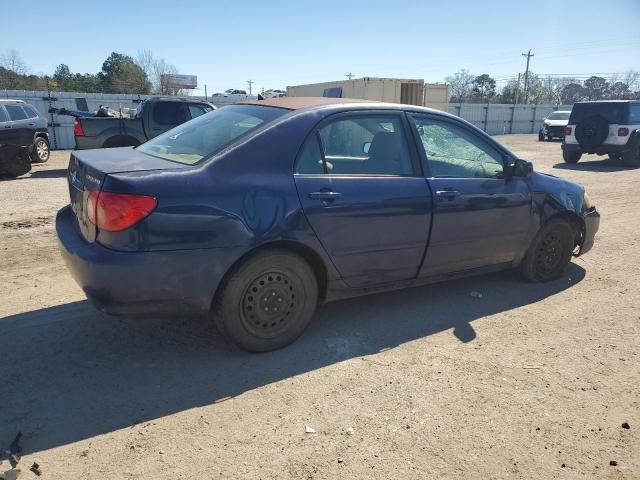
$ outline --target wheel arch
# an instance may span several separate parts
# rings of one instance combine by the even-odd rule
[[[575,212],[570,210],[567,210],[555,213],[545,219],[540,228],[541,229],[551,221],[556,219],[565,220],[571,227],[574,237],[574,247],[582,245],[585,229],[585,223],[583,218]]]
[[[104,148],[108,148],[128,146],[136,146],[140,145],[140,141],[134,137],[129,135],[115,135],[110,137],[105,140],[102,146]]]
[[[312,248],[300,242],[289,240],[274,240],[255,247],[246,252],[235,261],[227,270],[220,281],[212,298],[212,305],[214,304],[224,285],[240,266],[256,255],[265,251],[272,250],[283,250],[295,253],[308,263],[315,275],[318,285],[318,298],[321,303],[326,297],[328,281],[328,270],[321,256]]]

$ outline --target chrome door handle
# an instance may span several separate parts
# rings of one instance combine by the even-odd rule
[[[343,195],[342,194],[338,192],[328,191],[320,191],[316,192],[312,192],[308,194],[309,198],[313,199],[328,200],[334,200],[341,197]]]

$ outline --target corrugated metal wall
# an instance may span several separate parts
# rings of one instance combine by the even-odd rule
[[[66,92],[51,92],[51,101],[49,101],[47,91],[34,91],[0,90],[0,98],[10,98],[23,100],[32,105],[44,116],[49,119],[49,136],[52,149],[73,149],[75,145],[73,133],[73,126],[74,118],[69,116],[52,114],[47,113],[50,107],[78,110],[76,103],[76,98],[86,98],[89,111],[95,111],[102,104],[108,105],[114,110],[121,108],[136,108],[138,100],[150,97],[143,95],[107,94]]]
[[[113,110],[132,108],[136,108],[140,100],[151,97],[148,95],[110,94],[68,92],[51,92],[51,102],[46,91],[0,90],[0,98],[10,98],[23,100],[32,105],[44,116],[49,119],[49,136],[52,149],[71,149],[75,148],[73,129],[74,118],[66,115],[48,114],[49,107],[62,108],[73,110],[80,110],[76,104],[76,98],[82,98],[86,100],[89,111],[96,111],[101,104],[107,105]],[[201,100],[205,98],[193,96],[193,100]]]
[[[48,113],[49,106],[77,110],[76,98],[85,98],[90,111],[95,111],[100,104],[105,104],[116,110],[120,108],[136,108],[138,101],[150,97],[143,95],[109,94],[66,92],[52,92],[50,102],[46,91],[32,91],[0,90],[0,98],[12,98],[24,100],[34,106],[41,114],[49,119],[49,132],[52,149],[71,149],[75,147],[73,132],[73,117]],[[538,105],[482,104],[450,104],[448,111],[474,124],[491,135],[517,133],[535,133],[541,128],[543,119],[551,112],[558,109],[570,110],[572,106]],[[392,93],[384,91],[384,84],[374,86],[383,89],[379,94],[388,95]],[[400,82],[389,84],[400,89]],[[193,99],[202,99],[202,97],[193,97]]]
[[[449,113],[456,115],[472,123],[486,132],[492,135],[516,133],[536,133],[541,128],[544,118],[553,111],[561,109],[571,110],[572,106],[540,105],[483,104],[463,104],[449,104]]]

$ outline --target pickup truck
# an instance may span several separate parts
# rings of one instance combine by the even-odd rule
[[[166,97],[153,97],[140,103],[133,118],[105,117],[77,117],[74,122],[74,132],[75,142],[77,150],[131,146],[136,146],[169,130],[187,121],[214,110],[215,106],[207,102],[187,99]]]

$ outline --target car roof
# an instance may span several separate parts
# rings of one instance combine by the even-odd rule
[[[293,110],[330,105],[340,105],[356,103],[381,103],[371,100],[344,98],[316,97],[280,97],[276,98],[268,98],[263,100],[253,99],[242,101],[241,104],[249,104],[275,107]]]
[[[26,103],[25,101],[17,99],[0,99],[0,103],[18,103],[22,104]]]

